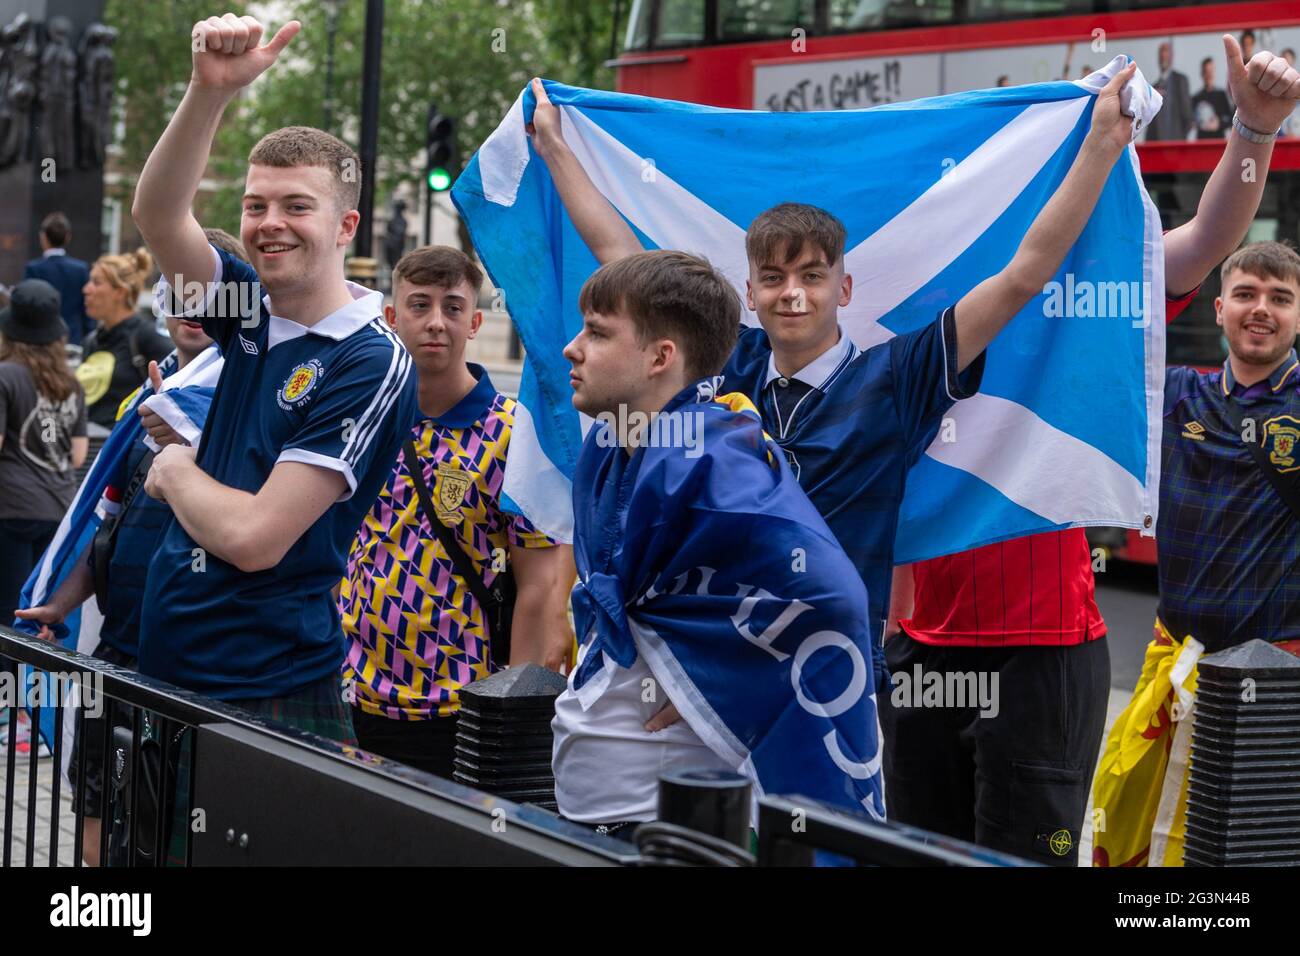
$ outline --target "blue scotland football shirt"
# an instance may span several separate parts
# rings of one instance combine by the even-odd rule
[[[948,308],[930,325],[861,351],[842,332],[838,344],[788,378],[777,372],[768,335],[760,328],[745,328],[724,371],[724,390],[742,390],[760,410],[765,430],[780,444],[800,484],[862,576],[867,589],[873,639],[880,644],[889,601],[895,537],[907,472],[934,438],[944,413],[958,400],[977,393],[984,365],[983,352],[960,376],[957,372],[957,342],[954,309]],[[802,393],[792,402],[781,392],[794,387]]]
[[[339,471],[348,483],[341,497],[304,533],[275,568],[247,574],[200,548],[175,518],[168,523],[148,572],[140,639],[140,671],[223,700],[280,697],[338,672],[343,656],[342,631],[330,590],[343,576],[349,545],[391,467],[403,438],[418,412],[417,385],[408,352],[382,319],[383,295],[349,283],[354,301],[309,328],[270,313],[268,297],[230,314],[217,303],[202,312],[203,328],[218,344],[227,359],[197,451],[197,465],[222,484],[256,494],[279,461],[295,461]],[[261,287],[251,265],[217,249],[216,282],[244,293]],[[242,301],[234,294],[221,297],[225,303]]]
[[[1249,426],[1277,472],[1293,482],[1300,467],[1300,361],[1294,351],[1268,378],[1246,388],[1234,380],[1229,360],[1220,371],[1206,374],[1190,368],[1171,368],[1166,371],[1159,520],[1157,527],[1160,602],[1158,616],[1176,637],[1193,636],[1212,652],[1257,638],[1274,642],[1300,638],[1300,536],[1297,520],[1258,465],[1244,438],[1250,438]],[[1227,407],[1230,395],[1238,404],[1244,435],[1233,429]]]

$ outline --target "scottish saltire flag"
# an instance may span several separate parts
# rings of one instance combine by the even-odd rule
[[[885,808],[866,590],[848,557],[798,484],[778,447],[765,434],[753,405],[740,393],[714,398],[715,383],[704,381],[678,395],[657,418],[650,444],[629,457],[607,421],[595,424],[582,449],[575,478],[575,556],[580,578],[573,594],[575,628],[586,646],[572,685],[583,709],[593,707],[618,667],[627,668],[642,656],[659,686],[697,735],[725,764],[753,779],[757,793],[796,793],[883,818]]]
[[[834,212],[847,226],[846,270],[853,278],[852,303],[839,311],[842,327],[864,349],[932,322],[939,311],[1007,264],[1031,223],[1061,183],[1088,130],[1096,94],[1127,61],[1119,58],[1084,80],[977,91],[846,112],[766,113],[720,109],[546,83],[549,97],[561,109],[565,138],[591,178],[649,248],[676,248],[704,255],[743,292],[748,275],[743,232],[759,213],[782,201],[806,201]],[[980,394],[959,403],[909,476],[897,539],[896,562],[906,563],[1000,540],[1075,525],[1155,527],[1164,354],[1164,283],[1160,222],[1140,180],[1135,150],[1117,162],[1089,223],[1052,284],[1017,316],[990,347]],[[569,539],[569,486],[585,426],[570,406],[569,367],[560,350],[579,328],[578,292],[597,264],[565,213],[543,161],[533,151],[524,129],[535,103],[527,88],[457,182],[452,194],[528,351],[504,488],[514,505],[550,534]],[[1159,107],[1160,97],[1138,74],[1123,91],[1126,110],[1143,129]]]
[[[212,345],[179,371],[176,351],[158,366],[163,377],[162,392],[156,395],[147,383],[127,402],[58,527],[51,542],[22,589],[19,606],[26,609],[44,604],[74,569],[77,561],[105,517],[100,498],[136,440],[143,436],[150,443],[136,410],[142,403],[153,409],[192,444],[201,432],[223,363],[218,349]],[[53,628],[63,646],[87,654],[94,652],[102,619],[92,599],[70,614],[63,624]],[[41,732],[47,743],[53,745],[54,713],[47,709],[42,711]],[[30,621],[17,620],[12,627],[35,635],[41,627]],[[65,718],[65,737],[74,723]],[[71,747],[64,747],[65,762]]]

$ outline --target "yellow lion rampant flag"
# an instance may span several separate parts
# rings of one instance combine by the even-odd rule
[[[1099,867],[1182,866],[1186,801],[1197,664],[1205,648],[1190,635],[1179,642],[1157,618],[1152,642],[1147,647],[1143,667],[1132,700],[1116,721],[1108,737],[1094,783],[1093,865]]]

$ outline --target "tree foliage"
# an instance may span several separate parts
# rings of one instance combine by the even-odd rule
[[[116,67],[115,107],[120,126],[121,165],[130,175],[141,168],[183,95],[191,73],[190,29],[196,21],[211,14],[213,8],[211,0],[106,0],[104,22],[120,31],[115,47]],[[117,187],[114,198],[128,199],[133,186],[133,174]],[[227,9],[243,14],[244,3],[227,1]]]
[[[494,128],[531,76],[542,75],[578,85],[609,88],[615,77],[603,64],[609,53],[614,3],[597,0],[386,0],[384,24],[376,204],[381,205],[404,183],[415,187],[422,175],[426,117],[430,102],[458,120],[457,143],[465,160]],[[284,19],[299,18],[304,28],[279,61],[228,112],[214,150],[212,172],[224,184],[200,215],[209,224],[229,227],[238,222],[242,176],[248,151],[261,135],[285,125],[324,127],[329,27],[328,4],[319,0],[288,0],[272,7],[283,19],[270,23],[257,3],[247,5],[273,32]],[[139,169],[183,92],[190,73],[189,28],[213,10],[210,4],[189,0],[108,0],[106,20],[123,31],[118,46],[119,99],[126,127],[123,162],[127,169]],[[333,54],[334,110],[329,130],[355,146],[359,143],[366,2],[345,0],[338,5]],[[227,0],[226,9],[244,10]]]

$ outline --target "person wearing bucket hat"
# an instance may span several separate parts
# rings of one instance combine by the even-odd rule
[[[67,336],[67,327],[60,315],[60,293],[49,283],[40,279],[26,279],[11,289],[9,305],[0,312],[0,333],[10,340],[36,345],[45,345]]]
[[[9,306],[0,312],[0,589],[0,622],[11,624],[23,584],[40,554],[44,551],[71,502],[75,489],[75,472],[88,454],[84,393],[68,365],[64,350],[67,328],[60,316],[60,296],[56,289],[42,279],[26,279],[13,288]]]

